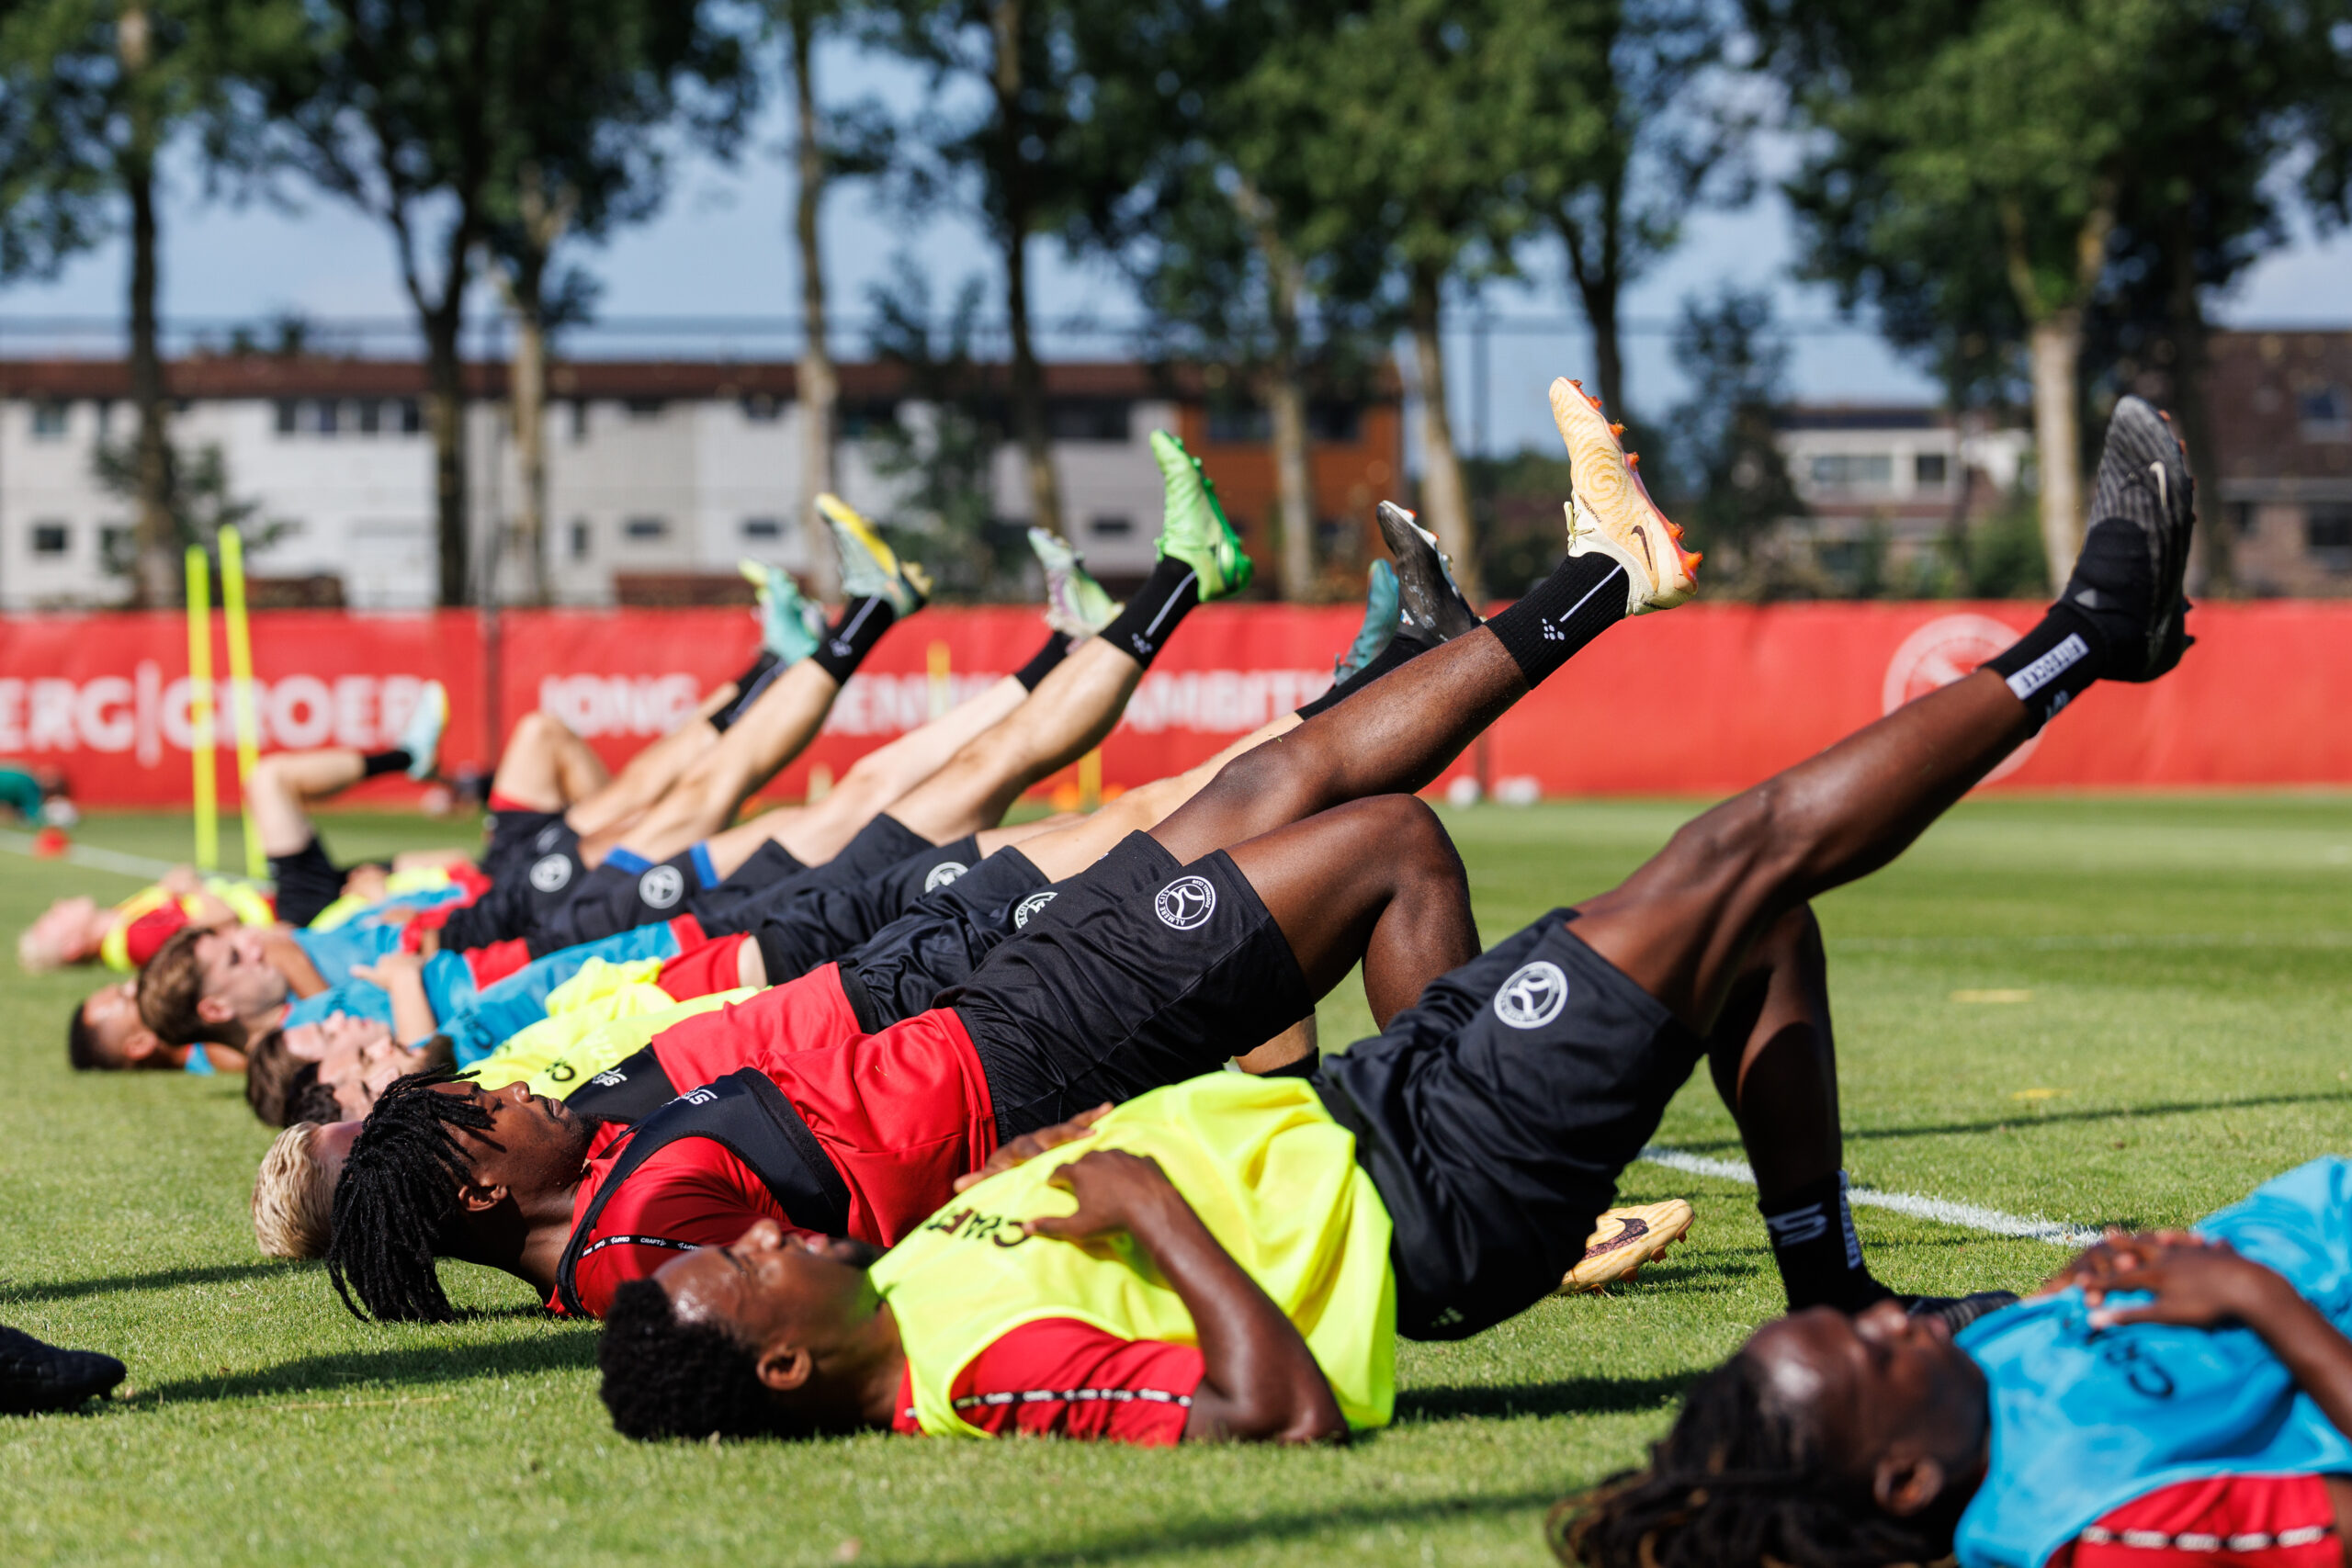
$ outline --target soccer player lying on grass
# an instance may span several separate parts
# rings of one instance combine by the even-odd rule
[[[1001,1170],[896,1240],[889,1255],[754,1224],[731,1247],[699,1249],[616,1292],[599,1359],[618,1429],[640,1437],[882,1428],[945,1435],[1030,1428],[1139,1438],[1325,1439],[1387,1419],[1393,1328],[1414,1337],[1459,1338],[1507,1319],[1555,1289],[1576,1246],[1702,1055],[1741,1129],[1794,1317],[1724,1376],[1748,1403],[1708,1394],[1648,1474],[1618,1483],[1575,1540],[1588,1562],[1614,1565],[1928,1562],[1943,1550],[1930,1531],[1855,1540],[1838,1522],[1932,1511],[1983,1462],[1964,1401],[1937,1391],[1908,1346],[1940,1342],[1947,1329],[1912,1324],[1982,1312],[1984,1301],[1904,1303],[1868,1274],[1846,1215],[1822,953],[1805,900],[1883,866],[2094,679],[2151,681],[2179,660],[2192,499],[2181,452],[2152,409],[2126,399],[2111,425],[2092,531],[2072,581],[2043,623],[1985,667],[1700,817],[1618,888],[1546,918],[1433,984],[1374,1038],[1325,1060],[1310,1083],[1201,1079],[1145,1097],[1097,1122],[1086,1155]],[[1386,685],[1444,669],[1474,705],[1492,639],[1467,637],[1404,668]],[[1557,383],[1554,401],[1581,478],[1602,436],[1574,388]],[[1792,1363],[1770,1353],[1786,1339],[1822,1347]],[[999,1165],[1071,1135],[1067,1127],[1005,1154]],[[2057,1445],[2043,1444],[2018,1474],[2030,1486]],[[1368,696],[1327,716],[1380,711]]]
[[[902,1238],[1002,1141],[1201,1072],[1290,1029],[1361,960],[1374,1015],[1384,1021],[1477,950],[1461,863],[1431,812],[1412,796],[1503,711],[1628,611],[1678,604],[1691,592],[1690,567],[1663,518],[1620,484],[1612,495],[1600,453],[1579,461],[1581,503],[1568,559],[1516,606],[1388,672],[1223,767],[1208,785],[1148,833],[1128,834],[923,1014],[821,1049],[791,1049],[791,1020],[770,1016],[779,991],[674,1027],[664,1039],[756,1028],[777,1043],[766,1061],[685,1094],[622,1134],[598,1132],[569,1107],[517,1090],[404,1079],[385,1091],[350,1152],[337,1187],[329,1268],[346,1301],[380,1317],[439,1319],[450,1313],[434,1268],[442,1253],[507,1270],[571,1313],[601,1313],[616,1286],[693,1244],[730,1241],[758,1217],[885,1246]],[[1603,1204],[1593,1204],[1564,1244],[1575,1263]],[[1622,479],[1626,460],[1611,441],[1606,455]]]

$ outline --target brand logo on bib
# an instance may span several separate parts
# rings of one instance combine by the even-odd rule
[[[608,1069],[594,1076],[591,1080],[593,1084],[608,1089],[618,1087],[627,1081],[627,1075],[616,1069]]]
[[[548,854],[534,863],[529,874],[529,881],[535,889],[544,894],[556,893],[567,886],[572,875],[572,863],[569,856],[561,853]]]
[[[1052,889],[1035,893],[1023,899],[1015,908],[1013,915],[1013,922],[1017,930],[1024,929],[1029,920],[1057,897],[1057,893]]]
[[[953,862],[943,862],[933,867],[927,875],[923,889],[926,893],[936,890],[952,883],[967,874],[968,867],[964,863]]]
[[[1179,879],[1162,889],[1156,897],[1155,906],[1157,916],[1164,924],[1176,931],[1189,931],[1199,927],[1211,918],[1216,906],[1216,895],[1214,886],[1203,876],[1190,875]]]
[[[1522,1030],[1539,1029],[1554,1021],[1564,1009],[1570,985],[1560,966],[1547,961],[1533,961],[1521,967],[1506,980],[1496,995],[1494,1008],[1497,1017],[1507,1025]]]
[[[658,864],[648,869],[640,877],[639,887],[641,901],[650,908],[657,909],[668,908],[677,903],[683,895],[684,885],[684,875],[678,868],[666,864]]]

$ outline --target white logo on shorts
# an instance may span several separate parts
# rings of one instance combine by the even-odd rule
[[[544,894],[556,893],[567,886],[572,874],[572,862],[567,854],[554,853],[546,856],[533,864],[528,879],[535,889]]]
[[[967,874],[968,868],[966,864],[950,861],[938,863],[928,874],[923,889],[926,893],[936,890],[952,883]]]
[[[1561,967],[1547,961],[1533,961],[1521,967],[1507,979],[1495,996],[1494,1010],[1498,1019],[1507,1025],[1522,1030],[1539,1029],[1554,1021],[1563,1010],[1570,986]]]
[[[560,838],[564,824],[557,823],[547,827],[537,836],[536,848],[543,852],[552,850]]]
[[[1189,875],[1179,879],[1162,889],[1156,897],[1155,908],[1159,919],[1167,926],[1179,931],[1195,929],[1210,919],[1216,906],[1216,895],[1213,886],[1204,876]]]
[[[659,909],[666,908],[677,903],[683,894],[684,886],[684,875],[678,868],[666,864],[658,864],[650,868],[641,875],[639,886],[640,900],[649,908]]]
[[[1032,895],[1023,900],[1014,909],[1013,922],[1017,930],[1024,929],[1031,918],[1040,911],[1058,896],[1056,890],[1045,890]]]

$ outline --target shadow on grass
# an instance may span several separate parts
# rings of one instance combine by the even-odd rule
[[[479,1345],[428,1344],[311,1357],[242,1372],[185,1379],[141,1388],[130,1404],[148,1405],[242,1399],[281,1394],[334,1393],[368,1385],[381,1386],[390,1397],[421,1386],[485,1378],[584,1369],[594,1364],[596,1330],[585,1324],[574,1330]]]
[[[1504,1418],[1526,1416],[1613,1414],[1649,1410],[1682,1393],[1699,1373],[1686,1372],[1643,1378],[1608,1379],[1573,1379],[1544,1383],[1422,1387],[1397,1391],[1396,1422],[1402,1425],[1469,1418]]]
[[[1895,1139],[2036,1129],[2048,1126],[2307,1104],[2352,1104],[2352,1095],[2334,1092],[2314,1094],[2287,1094],[2199,1102],[2183,1101],[2074,1111],[2028,1111],[1978,1121],[1859,1129],[1848,1126],[1841,1134],[1849,1142]],[[1743,1147],[1737,1137],[1677,1142],[1675,1148],[1695,1155],[1739,1151]]]
[[[237,1280],[283,1270],[289,1266],[280,1262],[254,1262],[240,1264],[182,1268],[142,1274],[119,1275],[41,1284],[25,1284],[0,1280],[0,1303],[10,1304],[66,1300],[93,1295],[129,1292],[165,1290]]]
[[[1000,1555],[938,1560],[937,1568],[1067,1568],[1134,1559],[1221,1551],[1242,1546],[1312,1537],[1327,1531],[1431,1524],[1549,1507],[1564,1494],[1548,1489],[1492,1495],[1403,1500],[1247,1519],[1194,1519],[1159,1522],[1146,1528],[1105,1536],[1067,1550],[1025,1550]]]

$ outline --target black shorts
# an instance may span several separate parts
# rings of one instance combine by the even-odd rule
[[[839,961],[841,986],[863,1031],[871,1033],[932,1008],[940,992],[966,982],[990,951],[1012,935],[1047,884],[1043,873],[1016,849],[1005,848],[987,856],[969,874],[929,895]]]
[[[608,862],[587,874],[571,900],[547,914],[528,935],[527,947],[533,958],[688,914],[696,918],[707,931],[725,930],[719,923],[751,898],[807,868],[771,840],[729,878],[707,886],[708,863],[698,857],[699,845],[655,866],[627,871]]]
[[[780,879],[705,919],[703,927],[713,935],[749,931],[811,889],[849,887],[887,872],[912,857],[934,852],[939,848],[885,814],[869,821],[833,859]]]
[[[534,842],[548,827],[562,822],[566,812],[513,809],[492,811],[485,818],[486,843],[478,863],[482,872],[494,881],[508,872],[528,864]]]
[[[443,950],[465,950],[526,936],[572,897],[585,879],[586,868],[580,856],[580,834],[560,816],[552,816],[508,858],[504,874],[494,876],[491,890],[470,906],[453,911],[441,931]]]
[[[1135,833],[1085,873],[1063,884],[1018,934],[989,953],[967,985],[942,993],[935,1005],[956,1008],[989,1081],[1000,1140],[1005,1141],[1107,1101],[1116,1102],[1211,1070],[1264,1043],[1311,1012],[1314,999],[1286,939],[1248,881],[1222,850],[1184,866],[1146,833]]]
[[[1664,1007],[1573,935],[1562,908],[1435,982],[1381,1034],[1325,1058],[1315,1084],[1332,1114],[1356,1134],[1358,1155],[1393,1218],[1399,1331],[1418,1338],[1461,1338],[1510,1317],[1555,1291],[1580,1256],[1596,1217],[1612,1202],[1618,1174],[1637,1156],[1700,1057],[1702,1043]]]
[[[956,882],[978,858],[976,840],[968,837],[945,846],[933,846],[863,880],[847,884],[813,877],[803,880],[790,902],[764,917],[751,932],[761,949],[769,985],[784,984],[852,951],[911,909],[923,897]]]
[[[328,858],[315,831],[299,852],[291,855],[268,857],[268,868],[275,886],[275,910],[279,920],[292,927],[305,927],[342,896],[347,869],[335,866]]]

